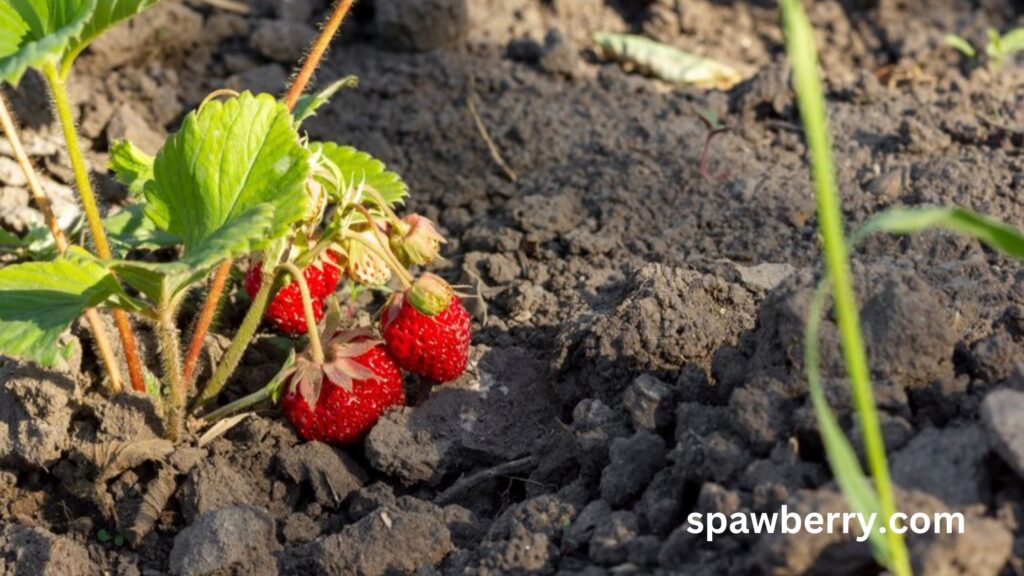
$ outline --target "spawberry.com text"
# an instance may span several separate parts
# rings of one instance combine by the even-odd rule
[[[712,542],[716,536],[726,534],[770,534],[774,533],[789,534],[804,532],[811,534],[854,534],[858,542],[865,542],[871,533],[876,530],[883,534],[890,530],[900,533],[923,534],[931,533],[954,534],[964,534],[964,518],[962,513],[939,512],[931,514],[895,512],[888,524],[879,520],[878,514],[842,513],[824,513],[812,512],[804,514],[791,511],[784,504],[779,511],[770,513],[738,512],[728,514],[717,512],[704,514],[695,512],[688,515],[686,529],[689,533],[697,535],[704,534],[708,542]]]

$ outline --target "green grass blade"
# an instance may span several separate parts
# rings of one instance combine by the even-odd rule
[[[824,93],[818,71],[818,59],[811,26],[799,0],[780,0],[787,50],[793,69],[793,80],[810,156],[818,207],[818,217],[828,275],[832,279],[835,298],[835,311],[854,405],[860,420],[868,464],[874,480],[883,524],[887,525],[896,510],[886,455],[869,375],[867,359],[850,272],[837,186],[835,180],[827,126]],[[908,555],[902,535],[890,530],[887,534],[889,557],[879,558],[897,576],[911,574]],[[834,469],[836,475],[850,473],[846,468]],[[852,505],[857,506],[851,494],[845,493]],[[857,481],[845,478],[844,483],[851,485]]]
[[[819,284],[814,295],[805,327],[804,356],[805,370],[813,407],[828,460],[836,481],[854,511],[864,514],[877,514],[881,518],[881,511],[877,497],[861,467],[857,455],[832,412],[823,389],[820,374],[820,363],[819,338],[821,322],[829,290],[829,280],[826,276]],[[891,562],[891,551],[888,540],[880,533],[877,522],[875,528],[868,538],[876,557],[880,563],[887,565]]]
[[[1020,232],[1000,221],[986,217],[962,208],[928,207],[926,208],[893,208],[871,218],[853,237],[853,243],[858,243],[868,235],[878,232],[886,232],[896,234],[908,234],[933,229],[940,229],[972,237],[977,239],[994,250],[1015,258],[1024,259],[1024,236]]]

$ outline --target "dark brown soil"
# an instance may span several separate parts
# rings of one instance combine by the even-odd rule
[[[691,511],[843,510],[817,432],[803,374],[803,325],[820,266],[813,193],[773,2],[695,0],[363,0],[317,82],[356,73],[361,81],[306,124],[311,136],[354,145],[381,158],[405,177],[414,192],[409,207],[437,220],[450,240],[442,275],[480,291],[472,369],[458,383],[433,389],[420,404],[389,412],[361,447],[343,450],[301,441],[274,412],[254,414],[208,445],[163,446],[152,405],[144,397],[98,398],[90,347],[57,373],[6,362],[0,377],[0,572],[15,574],[769,574],[878,572],[867,547],[839,537],[731,535],[709,544],[681,529]],[[961,510],[969,517],[964,535],[910,537],[913,562],[919,574],[1024,574],[1024,292],[1024,267],[993,254],[975,241],[930,233],[914,238],[872,238],[855,255],[855,275],[879,405],[901,507],[909,511]],[[1024,6],[1012,0],[826,1],[809,3],[827,79],[831,125],[848,228],[893,205],[958,204],[1024,226],[1024,70],[1019,59],[995,76],[942,45],[943,35],[955,32],[981,42],[986,28],[1024,26]],[[224,86],[281,92],[324,7],[323,0],[253,1],[249,18],[171,0],[97,44],[72,79],[94,166],[102,167],[106,142],[126,135],[150,151],[207,92]],[[592,32],[634,31],[734,64],[753,76],[727,93],[674,88],[596,60],[589,49]],[[39,80],[30,76],[12,97],[33,150],[57,191],[71,176]],[[19,232],[38,218],[0,147],[0,225]],[[823,329],[826,392],[852,438],[858,437],[831,321]],[[261,387],[280,359],[269,339],[251,352],[230,396]],[[713,109],[730,129],[713,141],[706,179],[698,164],[706,133],[698,111]],[[492,160],[468,110],[470,97],[518,180],[512,182]],[[125,191],[100,172],[95,177],[110,206],[125,202]],[[246,303],[235,296],[222,322],[226,332]],[[122,442],[149,439],[142,452],[125,453]],[[154,501],[164,511],[132,531]]]

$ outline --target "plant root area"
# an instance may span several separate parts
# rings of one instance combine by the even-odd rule
[[[354,73],[360,86],[340,93],[305,124],[311,136],[351,144],[383,160],[411,184],[411,209],[434,219],[449,240],[438,272],[487,304],[467,300],[475,317],[471,367],[459,381],[431,388],[408,377],[411,405],[387,412],[362,444],[344,449],[301,441],[274,409],[261,408],[212,441],[167,445],[152,401],[140,394],[104,399],[87,329],[77,327],[68,340],[79,352],[51,372],[6,359],[0,369],[0,574],[226,575],[786,574],[879,572],[867,544],[840,534],[724,534],[711,542],[684,529],[691,512],[846,511],[820,441],[804,378],[803,326],[822,269],[806,149],[789,82],[777,11],[769,1],[665,0],[363,0],[343,28],[315,87]],[[931,232],[915,237],[873,237],[853,253],[854,276],[899,509],[909,512],[958,511],[966,517],[965,533],[907,537],[916,574],[1024,575],[1024,268],[967,239]],[[998,75],[943,45],[946,33],[984,42],[986,29],[1024,26],[1023,5],[1012,0],[819,1],[807,3],[820,49],[847,230],[894,205],[956,204],[1024,226],[1024,61],[1008,61]],[[104,170],[107,144],[125,136],[152,154],[207,92],[224,87],[281,93],[327,7],[323,0],[251,0],[247,16],[195,2],[166,2],[94,44],[70,80],[98,189],[110,209],[131,200]],[[727,92],[675,87],[594,57],[592,36],[605,31],[635,33],[734,65],[748,78]],[[67,160],[40,79],[30,74],[10,97],[60,216],[77,213]],[[859,452],[860,434],[844,374],[832,317],[822,327],[823,380],[830,403]],[[0,142],[0,226],[18,233],[41,221],[4,142]],[[222,403],[264,386],[284,359],[279,339],[268,332],[250,350]],[[199,381],[246,309],[234,280]],[[708,110],[729,129],[715,137],[702,163]],[[368,323],[381,300],[364,297],[355,319]],[[153,356],[148,328],[139,327],[144,354]],[[184,315],[186,323],[203,301],[198,293]]]

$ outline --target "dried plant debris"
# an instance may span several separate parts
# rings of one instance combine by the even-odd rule
[[[597,33],[594,38],[600,56],[606,59],[619,62],[628,67],[673,84],[690,85],[706,89],[728,90],[744,79],[743,75],[733,67],[713,59],[696,55],[642,36],[625,34]]]

